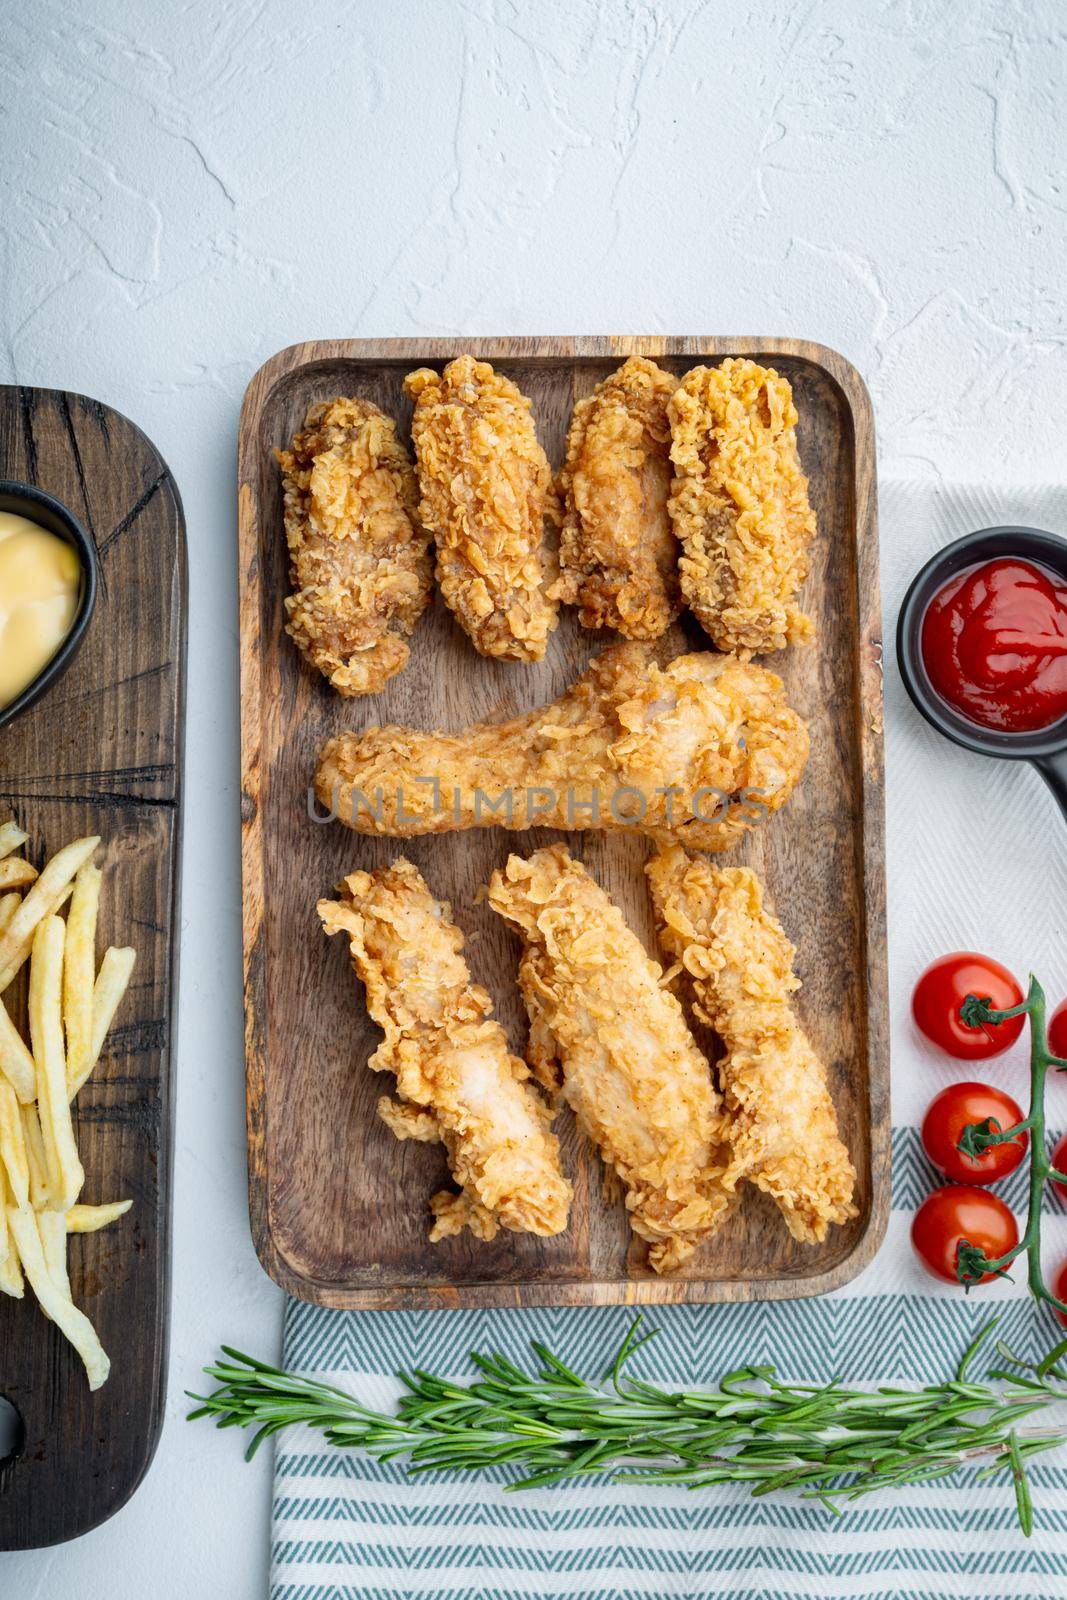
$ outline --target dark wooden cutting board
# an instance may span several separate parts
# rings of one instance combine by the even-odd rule
[[[885,954],[880,618],[872,416],[860,375],[833,351],[797,339],[664,337],[342,341],[297,345],[276,355],[251,381],[242,412],[239,449],[245,982],[250,1204],[254,1241],[267,1271],[292,1295],[334,1307],[561,1305],[780,1298],[820,1293],[844,1283],[871,1259],[884,1233],[889,1207],[889,1076]],[[576,1196],[568,1232],[549,1240],[501,1231],[491,1245],[463,1236],[430,1245],[428,1199],[448,1179],[440,1146],[398,1143],[374,1112],[386,1084],[364,1066],[380,1035],[367,1018],[343,941],[323,938],[314,904],[344,873],[407,854],[437,893],[452,902],[474,977],[488,988],[515,1050],[525,1046],[526,1020],[516,986],[517,944],[476,894],[512,849],[523,854],[560,835],[486,830],[401,841],[365,838],[309,819],[306,794],[322,741],[340,729],[388,721],[458,730],[477,718],[515,714],[554,698],[614,635],[585,633],[566,607],[543,663],[532,666],[480,658],[439,599],[417,627],[409,668],[366,700],[342,700],[306,664],[283,630],[288,577],[275,447],[287,443],[310,403],[340,394],[370,398],[409,430],[411,408],[402,391],[403,376],[418,365],[443,363],[465,349],[495,364],[531,397],[539,436],[557,467],[573,405],[632,351],[651,356],[678,375],[701,362],[744,354],[779,368],[792,383],[801,419],[797,437],[820,527],[802,603],[818,624],[818,644],[768,659],[812,729],[810,767],[789,805],[728,858],[760,869],[798,954],[801,1016],[827,1062],[842,1129],[856,1164],[858,1216],[814,1248],[792,1241],[771,1201],[751,1188],[720,1233],[671,1277],[655,1277],[567,1111],[556,1122]],[[649,846],[630,832],[571,835],[568,842],[654,949],[643,865]],[[665,643],[678,650],[710,648],[692,620],[677,625]]]
[[[75,1121],[86,1176],[85,1201],[133,1198],[133,1210],[111,1229],[69,1240],[72,1298],[93,1320],[113,1365],[104,1388],[90,1394],[80,1360],[27,1293],[21,1303],[0,1295],[0,1391],[20,1410],[26,1432],[22,1454],[0,1465],[0,1550],[31,1548],[66,1540],[90,1529],[117,1510],[136,1488],[151,1460],[163,1417],[167,1345],[174,1035],[176,999],[186,603],[185,535],[180,499],[165,462],[131,421],[90,398],[60,391],[0,386],[0,477],[36,484],[66,503],[94,540],[100,559],[99,601],[83,646],[67,674],[23,717],[0,732],[0,818],[12,813],[31,837],[26,851],[36,863],[78,834],[98,833],[104,880],[97,953],[110,943],[135,945],[137,966],[97,1070],[78,1098]]]

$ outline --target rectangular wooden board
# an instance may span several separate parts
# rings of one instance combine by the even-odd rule
[[[31,710],[0,732],[0,819],[12,813],[31,837],[26,852],[37,865],[76,835],[100,834],[97,860],[104,873],[98,946],[131,944],[138,950],[134,974],[97,1068],[75,1103],[75,1126],[86,1175],[85,1202],[132,1198],[132,1211],[109,1230],[70,1239],[69,1252],[72,1299],[90,1316],[113,1363],[105,1387],[90,1394],[80,1358],[38,1308],[29,1287],[22,1302],[0,1297],[0,1389],[23,1415],[26,1442],[18,1457],[0,1466],[0,1550],[31,1548],[79,1536],[116,1511],[136,1488],[151,1461],[163,1419],[168,1325],[174,1029],[176,1005],[186,586],[184,525],[179,495],[164,461],[144,434],[126,418],[86,396],[13,386],[0,388],[0,477],[36,484],[65,503],[95,542],[101,566],[97,605],[80,652],[67,672]],[[4,997],[24,1025],[25,973]]]
[[[837,353],[798,341],[749,338],[485,338],[323,342],[290,347],[266,363],[246,391],[239,445],[245,999],[250,1213],[255,1244],[266,1270],[288,1293],[328,1306],[376,1308],[714,1301],[811,1295],[844,1283],[872,1258],[884,1232],[889,1204],[889,1079],[885,955],[881,657],[872,419],[866,389]],[[550,1241],[503,1231],[489,1245],[465,1236],[430,1245],[428,1199],[448,1178],[441,1147],[398,1142],[374,1114],[384,1081],[363,1065],[378,1039],[350,970],[346,942],[322,936],[314,905],[345,873],[407,854],[454,909],[475,979],[486,986],[516,1051],[524,1047],[525,1017],[515,983],[517,945],[475,895],[512,849],[526,852],[559,835],[485,830],[410,841],[371,840],[311,819],[308,791],[322,741],[342,728],[394,722],[456,730],[481,717],[511,716],[555,697],[614,635],[587,633],[567,608],[543,662],[535,667],[480,658],[439,599],[417,627],[410,666],[376,697],[344,701],[306,664],[283,631],[288,566],[275,447],[286,444],[312,402],[340,394],[369,398],[410,430],[402,378],[417,365],[443,363],[464,349],[492,362],[532,397],[539,436],[556,468],[573,404],[633,351],[650,355],[676,373],[735,354],[771,362],[791,380],[800,416],[799,442],[820,527],[803,602],[818,624],[818,647],[781,653],[770,662],[811,724],[812,755],[804,781],[786,808],[729,859],[761,870],[798,952],[803,1018],[827,1062],[843,1131],[858,1170],[858,1217],[815,1248],[794,1243],[771,1202],[753,1189],[721,1232],[672,1277],[655,1277],[619,1203],[604,1198],[602,1169],[564,1111],[556,1121],[576,1197],[568,1232]],[[642,869],[649,847],[639,835],[587,832],[567,839],[654,950]],[[711,647],[689,618],[670,637],[677,649]]]

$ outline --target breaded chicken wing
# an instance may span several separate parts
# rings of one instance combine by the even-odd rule
[[[558,617],[557,604],[546,592],[555,574],[555,559],[544,548],[544,517],[551,476],[548,461],[537,439],[529,402],[512,382],[466,354],[448,364],[441,375],[423,368],[409,374],[403,387],[415,405],[412,431],[418,467],[421,518],[435,537],[437,579],[442,596],[480,653],[487,656],[530,661],[540,660]]]
[[[728,1158],[722,1107],[707,1063],[689,1032],[677,999],[660,984],[661,973],[616,907],[583,866],[558,845],[535,852],[527,861],[512,854],[504,870],[494,874],[487,893],[490,906],[520,931],[525,945],[519,980],[531,1020],[530,1061],[541,1081],[557,1083],[582,1128],[623,1183],[631,1229],[650,1244],[649,1263],[659,1273],[681,1265],[722,1222],[731,1200],[721,1180]]]
[[[286,599],[287,631],[304,654],[343,696],[374,693],[408,663],[409,638],[431,595],[430,535],[418,524],[416,474],[390,419],[369,401],[338,398],[311,407],[289,450],[275,452],[283,473],[284,525],[290,553],[293,594]]]
[[[320,803],[356,832],[404,837],[495,825],[518,830],[540,825],[572,830],[632,827],[660,840],[683,840],[700,849],[722,850],[786,801],[803,771],[808,751],[807,725],[785,702],[781,679],[754,663],[712,653],[683,654],[663,669],[652,659],[649,647],[627,642],[602,653],[561,699],[509,722],[477,724],[456,735],[388,726],[334,736],[322,750],[315,785]]]
[[[399,1139],[443,1140],[460,1194],[441,1192],[430,1203],[436,1219],[430,1236],[434,1241],[468,1228],[479,1238],[492,1239],[499,1228],[552,1236],[566,1228],[572,1191],[561,1171],[557,1139],[548,1131],[550,1109],[529,1084],[526,1065],[509,1053],[506,1035],[493,1017],[490,998],[472,979],[462,955],[463,940],[446,903],[435,900],[417,869],[402,857],[390,867],[347,877],[339,901],[320,900],[317,910],[327,933],[347,932],[355,971],[366,987],[367,1010],[386,1035],[367,1065],[396,1075],[398,1099],[381,1098],[378,1113]]]
[[[809,569],[808,551],[816,526],[798,456],[795,431],[797,414],[788,380],[750,360],[727,359],[717,368],[699,367],[688,373],[668,404],[675,475],[670,502],[671,515],[683,548],[680,569],[683,598],[719,649],[766,651],[809,640],[815,629],[793,600]]]
[[[633,355],[575,407],[568,434],[566,460],[556,484],[563,511],[560,542],[560,576],[552,591],[563,603],[580,606],[580,623],[587,628],[612,627],[631,640],[659,638],[680,610],[677,567],[679,552],[667,505],[671,485],[670,432],[666,406],[677,380],[650,360]]]
[[[795,952],[776,918],[765,908],[759,879],[750,869],[715,869],[705,860],[691,858],[678,846],[657,854],[647,868],[662,946],[689,976],[697,1015],[717,1032],[727,1050],[717,1069],[729,1112],[732,1155],[724,1182],[731,1189],[744,1178],[773,1196],[793,1237],[805,1243],[822,1241],[831,1223],[841,1223],[856,1214],[852,1201],[856,1173],[839,1134],[824,1067],[793,1010],[791,997],[801,985],[792,968]]]

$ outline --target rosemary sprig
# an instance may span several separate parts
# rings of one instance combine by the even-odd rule
[[[987,999],[968,994],[960,1009],[960,1018],[967,1027],[984,1028],[1026,1013],[1030,1031],[1030,1107],[1028,1115],[1015,1126],[1001,1130],[991,1118],[965,1127],[957,1146],[964,1153],[976,1158],[993,1145],[1012,1142],[1025,1132],[1030,1132],[1027,1226],[1017,1245],[999,1258],[990,1259],[981,1248],[965,1240],[958,1245],[956,1268],[958,1280],[968,1289],[988,1273],[1004,1277],[1017,1256],[1027,1255],[1027,1283],[1034,1297],[1067,1314],[1067,1303],[1055,1296],[1044,1282],[1040,1257],[1042,1199],[1049,1178],[1067,1183],[1067,1176],[1053,1169],[1046,1146],[1045,1089],[1048,1070],[1067,1071],[1067,1061],[1052,1055],[1048,1048],[1045,997],[1041,984],[1031,975],[1027,997],[1019,1005],[1005,1010],[994,1010]]]
[[[224,1346],[224,1359],[204,1370],[220,1385],[190,1412],[190,1419],[213,1416],[218,1426],[255,1429],[245,1455],[250,1459],[265,1439],[294,1423],[307,1423],[335,1446],[362,1448],[383,1462],[405,1457],[409,1473],[480,1470],[501,1465],[519,1469],[511,1490],[547,1485],[589,1474],[697,1489],[720,1483],[745,1483],[755,1497],[794,1490],[833,1509],[876,1490],[943,1478],[961,1466],[983,1461],[983,1477],[1003,1470],[1012,1478],[1021,1528],[1029,1536],[1033,1520],[1025,1466],[1030,1457],[1067,1442],[1065,1429],[1018,1430],[1022,1420],[1067,1397],[1067,1375],[1056,1364],[1067,1352],[1066,1339],[1036,1365],[1020,1360],[1000,1342],[997,1353],[1014,1370],[996,1369],[981,1383],[968,1377],[976,1357],[987,1344],[996,1322],[988,1322],[965,1352],[952,1379],[915,1390],[885,1385],[872,1390],[782,1382],[772,1366],[746,1366],[727,1374],[711,1389],[667,1390],[626,1373],[631,1356],[657,1332],[642,1333],[636,1318],[600,1386],[589,1383],[540,1342],[532,1345],[538,1364],[528,1373],[500,1354],[471,1354],[477,1376],[459,1384],[419,1369],[399,1375],[406,1388],[393,1416],[370,1409],[339,1388],[291,1374]]]

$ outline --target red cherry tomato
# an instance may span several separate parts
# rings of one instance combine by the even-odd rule
[[[1067,1174],[1067,1133],[1058,1142],[1052,1154],[1051,1165],[1056,1171]],[[1061,1197],[1067,1201],[1067,1185],[1054,1181],[1054,1186],[1059,1192]]]
[[[1067,1302],[1067,1258],[1061,1264],[1054,1280],[1051,1286],[1052,1292],[1059,1300]],[[1053,1307],[1054,1313],[1063,1325],[1067,1328],[1067,1315]]]
[[[1013,975],[997,961],[973,952],[954,952],[931,964],[920,977],[913,992],[912,1009],[917,1026],[931,1041],[950,1055],[959,1059],[983,1059],[999,1055],[1017,1040],[1026,1022],[1025,1014],[996,1025],[974,1028],[964,1025],[960,1017],[960,1008],[969,994],[988,1000],[994,1010],[1009,1009],[1021,1003],[1024,996]]]
[[[978,1158],[970,1157],[957,1148],[966,1125],[991,1119],[997,1130],[1003,1131],[1023,1121],[1023,1114],[1017,1103],[1006,1093],[980,1082],[961,1082],[948,1087],[935,1097],[928,1108],[922,1126],[922,1142],[929,1160],[944,1176],[957,1182],[984,1185],[998,1182],[1016,1169],[1025,1157],[1028,1140],[1024,1132],[1008,1143],[991,1146]]]
[[[1054,1010],[1048,1024],[1048,1043],[1051,1053],[1061,1059],[1067,1059],[1067,999]]]
[[[958,1282],[956,1267],[958,1247],[965,1241],[982,1249],[990,1260],[1000,1258],[1018,1243],[1018,1229],[1014,1216],[1001,1199],[982,1188],[950,1184],[935,1190],[917,1211],[911,1233],[913,1246],[922,1263],[931,1274],[951,1282]],[[977,1282],[991,1281],[994,1275],[986,1272]]]

